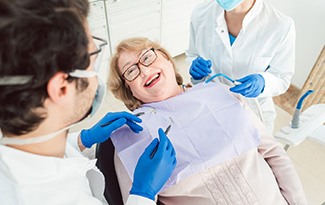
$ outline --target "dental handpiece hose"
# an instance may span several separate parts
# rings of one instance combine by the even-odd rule
[[[315,91],[311,90],[308,90],[299,100],[297,104],[295,112],[293,116],[291,124],[291,128],[295,129],[299,128],[300,124],[300,118],[302,105],[305,98],[309,95]]]

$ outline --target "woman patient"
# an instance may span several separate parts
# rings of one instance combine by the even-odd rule
[[[132,171],[137,159],[152,139],[147,136],[156,136],[156,130],[160,127],[166,128],[170,125],[169,137],[175,148],[177,156],[177,163],[175,171],[157,197],[160,204],[184,204],[188,205],[233,204],[307,204],[298,176],[290,160],[282,147],[265,128],[240,97],[232,93],[225,87],[213,82],[199,84],[190,88],[182,85],[182,80],[169,53],[158,44],[144,38],[133,38],[122,41],[117,47],[116,51],[111,60],[111,66],[109,78],[109,88],[117,98],[124,102],[128,109],[141,116],[143,131],[139,134],[135,134],[125,127],[115,132],[111,137],[116,149],[115,161],[116,169],[124,201],[127,199],[132,183]],[[116,136],[126,135],[122,138]]]

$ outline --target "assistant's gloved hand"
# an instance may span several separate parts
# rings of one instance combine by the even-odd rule
[[[131,194],[142,196],[153,200],[159,191],[167,181],[174,169],[176,165],[176,155],[173,146],[170,141],[167,137],[162,129],[159,129],[158,131],[160,138],[160,143],[157,138],[152,141],[141,156],[139,160],[135,169],[133,183],[130,193]],[[157,151],[151,160],[150,156],[157,145],[158,145]]]
[[[242,83],[231,88],[230,87],[230,91],[237,93],[239,93],[244,96],[247,97],[251,98],[259,96],[263,91],[265,86],[265,81],[261,74],[253,74],[246,76],[243,78],[236,80],[237,81]]]
[[[142,120],[136,116],[130,113],[126,112],[116,112],[114,113],[110,112],[105,115],[100,121],[91,128],[82,130],[80,135],[82,144],[86,147],[89,148],[94,144],[96,143],[100,143],[105,141],[110,137],[111,133],[125,124],[127,124],[133,132],[138,133],[143,130],[143,128],[134,122],[140,123],[143,121]],[[109,123],[110,122],[111,123],[105,126],[100,126],[104,124]]]
[[[190,69],[190,75],[191,75],[193,79],[198,80],[202,79],[203,77],[208,76],[211,72],[211,65],[212,65],[210,60],[204,60],[203,58],[199,57],[197,57],[194,61],[193,59]]]

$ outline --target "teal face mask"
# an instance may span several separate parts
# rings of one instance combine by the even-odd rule
[[[216,0],[217,2],[224,10],[229,11],[230,11],[236,8],[239,4],[243,2],[243,0]]]

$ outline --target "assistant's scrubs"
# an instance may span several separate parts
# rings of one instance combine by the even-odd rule
[[[229,34],[230,45],[232,46],[234,42],[236,39],[236,37],[235,37],[231,34],[229,32],[228,36]]]
[[[225,11],[219,6],[215,0],[210,0],[211,1],[198,5],[193,12],[191,17],[190,40],[189,48],[186,52],[187,60],[189,64],[198,56],[212,61],[212,70],[216,73],[223,73],[234,79],[238,79],[250,74],[257,73],[262,75],[265,80],[265,87],[263,93],[257,98],[262,110],[264,124],[272,131],[275,117],[275,111],[272,97],[279,95],[285,92],[289,86],[294,72],[295,52],[295,28],[293,20],[272,7],[262,0],[256,0],[254,5],[244,18],[241,30],[235,40],[230,38],[225,17]],[[226,80],[221,79],[220,81],[231,86]]]

